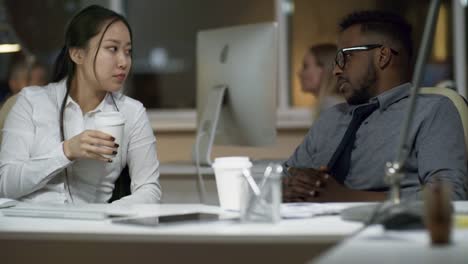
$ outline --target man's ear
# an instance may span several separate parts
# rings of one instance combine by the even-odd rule
[[[76,64],[83,64],[85,55],[84,52],[84,50],[79,48],[70,48],[69,51],[69,55],[72,61]]]
[[[379,52],[378,55],[378,65],[380,69],[383,69],[388,66],[392,59],[393,55],[389,47],[382,47]]]

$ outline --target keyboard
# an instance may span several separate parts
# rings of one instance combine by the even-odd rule
[[[66,219],[89,220],[103,220],[116,217],[125,217],[135,215],[131,212],[123,207],[121,211],[118,206],[113,206],[109,205],[107,208],[101,207],[92,208],[86,205],[64,205],[60,204],[56,205],[48,204],[37,204],[21,203],[14,207],[5,209],[0,211],[4,216],[17,217],[26,217],[49,218]]]

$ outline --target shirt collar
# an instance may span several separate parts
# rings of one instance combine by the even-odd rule
[[[379,107],[380,111],[385,111],[389,106],[398,101],[404,98],[409,96],[409,92],[411,87],[411,83],[407,82],[395,87],[388,90],[377,96],[370,99],[368,103],[363,104],[359,105],[348,105],[348,113],[352,114],[354,110],[358,107],[369,104],[377,102],[379,103]]]
[[[103,100],[100,103],[95,109],[89,112],[90,113],[100,112],[107,111],[118,111],[115,108],[112,98],[109,93],[107,93]],[[60,108],[63,98],[65,96],[66,90],[66,78],[61,81],[57,83],[56,82],[57,88],[57,102]],[[77,107],[79,107],[79,105],[70,97],[72,96],[68,96],[67,99],[65,106],[67,108],[73,105]],[[119,94],[117,93],[113,93],[116,100],[117,100]]]
[[[89,114],[94,113],[108,111],[117,111],[114,106],[111,98],[110,93],[107,93],[103,100],[100,103],[96,108],[88,112]],[[74,107],[79,107],[78,103],[76,101],[75,102],[71,96],[68,96],[67,99],[66,106],[67,108],[71,106],[72,105],[74,105]]]
[[[370,99],[373,100],[378,100],[379,102],[381,111],[385,111],[389,106],[398,101],[409,96],[411,85],[410,83],[405,83],[388,90],[374,98]]]

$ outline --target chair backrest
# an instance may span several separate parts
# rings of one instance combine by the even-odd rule
[[[462,123],[464,131],[466,151],[468,155],[468,105],[467,101],[465,101],[463,97],[455,91],[451,89],[438,87],[424,87],[420,89],[422,94],[437,94],[445,96],[451,100],[457,109],[459,113]]]
[[[129,171],[128,164],[122,171],[119,177],[114,184],[115,184],[112,196],[109,201],[109,203],[120,199],[131,194],[131,189],[130,187],[131,183],[131,179]]]

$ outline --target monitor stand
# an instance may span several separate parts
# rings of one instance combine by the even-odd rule
[[[206,104],[197,129],[196,137],[192,152],[192,159],[194,163],[198,166],[212,166],[211,155],[211,150],[213,145],[221,109],[226,92],[227,86],[225,85],[217,85],[208,93],[208,97],[206,101]]]
[[[212,163],[211,158],[211,151],[215,136],[222,105],[226,94],[227,86],[225,85],[216,85],[208,94],[207,103],[206,104],[197,129],[196,137],[192,152],[192,159],[195,164],[197,173],[197,185],[201,204],[206,204],[206,192],[203,178],[201,172],[201,166],[207,167],[211,167]]]

